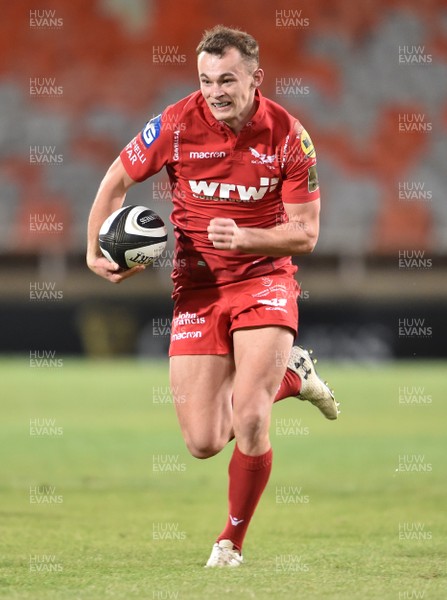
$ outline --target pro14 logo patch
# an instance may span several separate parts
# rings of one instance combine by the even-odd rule
[[[145,146],[147,148],[159,137],[161,130],[161,114],[160,114],[149,121],[146,125],[142,132],[142,139]]]

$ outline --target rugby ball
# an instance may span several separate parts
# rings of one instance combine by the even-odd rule
[[[112,262],[116,262],[122,269],[128,269],[138,265],[149,265],[165,250],[167,242],[167,230],[163,221],[155,212],[145,206],[126,206],[115,211],[105,220],[100,229],[99,236],[99,246],[104,256]]]

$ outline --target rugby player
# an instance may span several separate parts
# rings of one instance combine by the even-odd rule
[[[312,402],[328,419],[337,419],[338,409],[332,392],[317,374],[308,351],[293,345],[298,326],[297,300],[299,291],[291,256],[311,253],[319,234],[320,198],[313,142],[299,121],[277,104],[264,97],[259,90],[265,75],[259,65],[258,43],[250,34],[218,25],[205,33],[197,49],[200,90],[166,108],[162,114],[152,119],[126,147],[110,167],[99,188],[89,216],[87,266],[98,275],[116,284],[142,271],[143,265],[124,271],[103,257],[98,246],[98,232],[104,219],[123,204],[128,188],[166,168],[173,190],[171,219],[175,234],[175,258],[172,276],[174,307],[170,347],[170,382],[178,419],[187,448],[193,456],[202,459],[214,456],[234,437],[235,445],[229,466],[228,519],[214,545],[206,567],[239,566],[242,562],[242,547],[247,528],[271,473],[272,455],[269,433],[272,405],[276,401],[292,396]]]

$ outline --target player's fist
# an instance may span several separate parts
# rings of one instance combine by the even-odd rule
[[[139,265],[126,270],[122,269],[117,263],[111,262],[103,256],[100,257],[96,256],[91,257],[87,256],[87,266],[97,275],[104,278],[113,283],[119,283],[125,279],[126,279],[145,269],[145,265]]]
[[[242,230],[238,227],[233,219],[225,218],[215,218],[211,220],[207,229],[208,233],[208,238],[216,249],[235,250],[239,248],[242,235]]]

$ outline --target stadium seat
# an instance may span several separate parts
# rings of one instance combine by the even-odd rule
[[[77,253],[84,250],[85,221],[96,188],[111,160],[149,118],[180,97],[197,88],[195,53],[199,32],[219,22],[236,23],[262,40],[261,61],[266,73],[263,91],[298,117],[310,131],[317,148],[324,199],[323,230],[319,245],[326,253],[344,251],[365,253],[370,245],[379,252],[393,252],[392,230],[400,218],[421,244],[428,244],[432,235],[441,240],[445,218],[442,201],[408,212],[403,205],[393,206],[396,180],[413,177],[407,173],[422,170],[427,180],[445,182],[442,135],[421,132],[399,133],[399,115],[417,113],[447,132],[447,98],[444,83],[447,79],[447,39],[440,15],[445,3],[440,0],[412,3],[401,0],[368,0],[357,6],[348,0],[336,0],[329,6],[325,0],[317,0],[299,7],[293,2],[272,3],[266,0],[248,0],[243,3],[210,3],[205,0],[185,0],[181,9],[185,16],[194,15],[194,27],[186,27],[177,0],[145,3],[142,9],[123,1],[79,0],[70,4],[49,0],[41,10],[54,10],[63,23],[60,29],[43,30],[29,26],[30,11],[37,9],[33,0],[5,3],[0,24],[0,102],[3,110],[0,125],[0,174],[6,182],[6,197],[18,203],[15,218],[23,221],[33,202],[39,207],[43,199],[63,198],[60,209],[70,211],[70,229]],[[417,67],[399,64],[399,48],[403,44],[422,46],[433,55],[433,64]],[[40,145],[53,146],[64,158],[63,166],[55,167],[30,165],[30,147]],[[170,68],[153,63],[154,46],[178,46],[178,53],[186,55],[186,62]],[[64,92],[56,97],[30,97],[30,77],[54,79]],[[298,78],[311,89],[309,95],[277,95],[277,79]],[[299,11],[310,26],[284,27],[275,25],[276,11]],[[329,181],[324,175],[325,164],[337,165]],[[148,191],[135,191],[135,198],[145,204]],[[369,208],[356,200],[362,189]],[[137,14],[145,14],[145,22],[137,24]],[[340,219],[343,214],[348,215],[349,227]]]
[[[35,190],[32,197],[22,200],[18,211],[15,241],[13,249],[17,252],[22,254],[28,252],[39,254],[64,254],[71,249],[71,240],[72,217],[69,205],[61,196],[49,197],[47,193],[40,192]]]
[[[432,231],[432,219],[429,206],[417,201],[410,206],[398,201],[395,194],[384,197],[380,211],[374,229],[374,236],[373,251],[379,254],[397,255],[399,251],[408,250],[431,250],[433,246]]]

